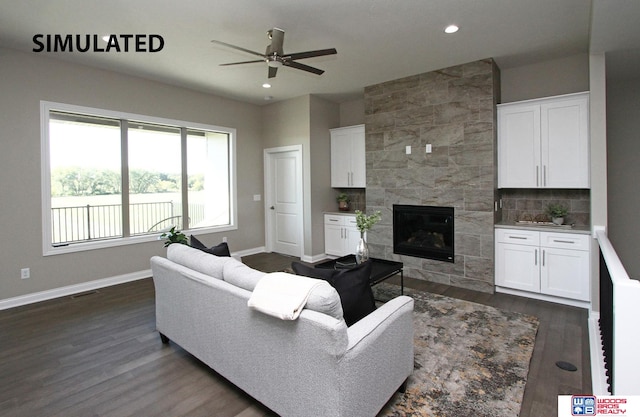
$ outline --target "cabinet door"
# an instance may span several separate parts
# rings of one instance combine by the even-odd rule
[[[538,247],[532,246],[498,243],[496,246],[496,284],[504,287],[539,293],[540,292],[539,251]]]
[[[359,231],[356,226],[356,220],[355,216],[350,216],[345,218],[345,232],[346,236],[345,247],[345,254],[355,254],[357,246],[360,240],[361,235]]]
[[[351,146],[348,133],[343,130],[331,131],[331,187],[340,188],[350,187],[351,173],[350,160]]]
[[[568,99],[561,99],[542,104],[541,109],[542,187],[551,188],[589,188],[589,151],[588,96],[584,96]]]
[[[343,128],[331,129],[331,183],[333,188],[343,188],[347,187],[362,188],[366,187],[366,169],[365,146],[365,130],[364,125],[359,125]]]
[[[351,187],[364,188],[366,187],[366,162],[365,139],[365,131],[364,126],[356,126],[352,131],[350,136],[351,150]]]
[[[498,108],[498,188],[534,188],[540,186],[540,105],[530,105],[518,104],[512,106],[506,105]]]
[[[337,225],[325,224],[325,253],[328,255],[340,256],[344,256],[345,237],[344,226]]]
[[[541,248],[542,253],[541,266],[541,292],[545,294],[585,301],[589,301],[590,297],[589,290],[590,265],[589,252],[554,248],[548,248]]]

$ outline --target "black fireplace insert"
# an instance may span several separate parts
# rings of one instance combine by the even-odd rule
[[[402,205],[393,205],[393,245],[395,254],[406,255],[449,262],[454,262],[454,207],[448,207]]]

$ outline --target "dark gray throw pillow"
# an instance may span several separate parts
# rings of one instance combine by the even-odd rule
[[[297,275],[326,280],[335,288],[340,297],[345,321],[348,326],[350,326],[375,310],[375,302],[369,281],[371,273],[371,262],[365,262],[351,269],[343,269],[339,270],[320,268],[316,268],[297,262],[292,262],[292,268]]]
[[[213,247],[209,248],[196,238],[195,236],[191,235],[190,238],[190,246],[192,247],[217,256],[231,257],[227,242],[223,242]]]

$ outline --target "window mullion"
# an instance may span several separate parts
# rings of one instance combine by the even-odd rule
[[[130,201],[129,194],[129,175],[128,152],[128,130],[129,124],[126,119],[121,119],[121,177],[122,185],[121,196],[122,210],[121,214],[122,218],[122,229],[123,237],[127,237],[131,236],[130,229],[130,212],[129,205]]]
[[[181,170],[182,168],[181,177],[182,215],[182,227],[187,230],[190,228],[189,207],[188,188],[187,151],[187,128],[181,127],[180,131],[181,133]]]

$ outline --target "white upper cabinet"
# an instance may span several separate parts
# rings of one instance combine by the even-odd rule
[[[589,188],[589,96],[587,92],[527,101],[498,105],[498,159],[499,163],[498,184],[499,188]]]
[[[365,147],[365,129],[363,124],[354,126],[331,129],[331,186],[335,188],[362,188],[366,187],[366,170]]]

